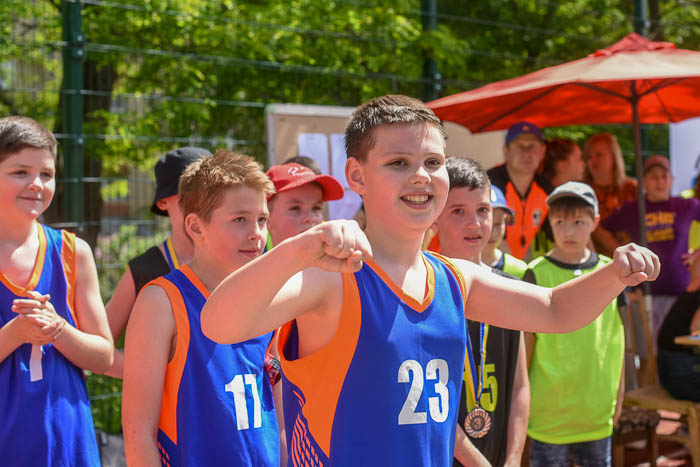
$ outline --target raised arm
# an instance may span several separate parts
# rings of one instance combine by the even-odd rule
[[[560,285],[552,289],[539,287],[523,282],[516,282],[482,270],[465,261],[455,261],[465,274],[468,296],[466,303],[466,314],[469,319],[490,323],[497,326],[534,332],[560,333],[574,331],[592,322],[627,285],[637,285],[646,280],[655,280],[660,270],[658,257],[647,249],[631,244],[616,249],[612,262],[596,271]],[[519,313],[510,313],[514,309],[519,309]]]
[[[363,258],[369,257],[371,251],[367,239],[355,221],[334,221],[321,224],[299,235],[284,241],[270,251],[229,275],[213,292],[204,306],[201,316],[203,333],[211,339],[222,344],[241,342],[273,330],[307,312],[320,309],[337,287],[332,286],[338,280],[323,271],[350,272],[361,269]],[[308,269],[314,267],[325,270]]]

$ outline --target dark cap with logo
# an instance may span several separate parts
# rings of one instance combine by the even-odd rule
[[[514,124],[510,126],[507,132],[505,140],[505,145],[507,146],[513,141],[520,136],[524,134],[530,134],[536,137],[539,141],[543,142],[544,140],[540,128],[536,125],[530,122],[526,121],[522,121]]]
[[[171,151],[167,153],[159,159],[154,168],[156,183],[156,190],[153,203],[150,211],[157,215],[168,216],[167,212],[157,207],[156,203],[160,200],[178,194],[178,189],[179,179],[187,167],[191,163],[204,157],[210,157],[211,153],[206,149],[195,147],[183,147]]]

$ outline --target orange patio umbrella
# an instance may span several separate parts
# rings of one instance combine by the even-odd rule
[[[528,120],[542,127],[588,124],[633,124],[634,134],[637,179],[641,180],[643,167],[641,152],[640,124],[660,124],[680,121],[700,115],[700,52],[675,48],[673,43],[651,41],[633,32],[616,43],[578,60],[547,68],[522,76],[489,84],[473,90],[445,97],[428,103],[439,118],[461,124],[476,133],[504,129],[521,120]],[[646,244],[644,220],[644,198],[640,182],[638,197],[642,243]]]

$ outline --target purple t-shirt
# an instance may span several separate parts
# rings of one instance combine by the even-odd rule
[[[650,283],[652,295],[679,295],[683,293],[690,280],[689,271],[683,266],[681,255],[687,251],[690,226],[693,220],[700,220],[700,201],[694,198],[688,199],[677,197],[671,197],[668,201],[658,202],[651,202],[645,199],[646,211],[646,217],[647,239],[649,248],[658,255],[661,265],[660,275],[656,281]],[[627,234],[625,240],[640,242],[637,201],[627,203],[602,221],[602,227],[614,233],[622,232]]]

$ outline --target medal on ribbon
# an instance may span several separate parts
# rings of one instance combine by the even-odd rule
[[[491,418],[488,412],[480,406],[480,401],[483,391],[485,359],[486,353],[486,343],[488,335],[488,326],[480,322],[480,366],[479,371],[480,377],[478,382],[478,386],[476,382],[477,378],[474,359],[470,348],[468,349],[467,356],[470,361],[471,375],[474,382],[472,387],[477,387],[476,395],[474,399],[474,408],[467,414],[464,424],[465,431],[469,437],[477,439],[486,436],[490,430],[491,426]]]

